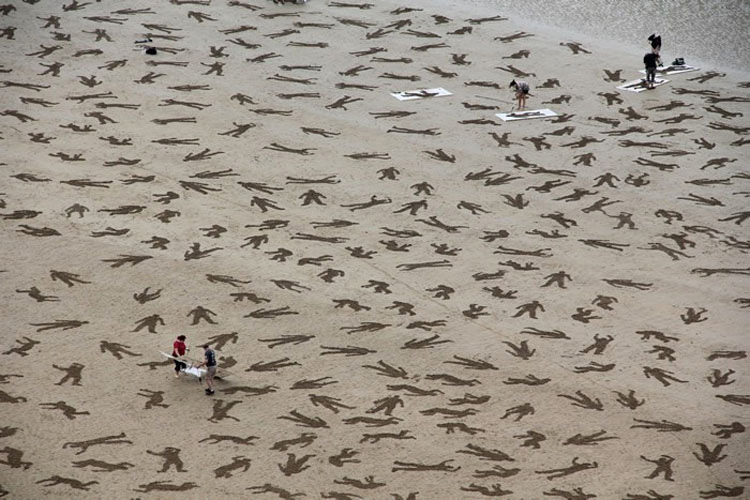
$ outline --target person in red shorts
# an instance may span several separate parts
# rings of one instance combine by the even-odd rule
[[[172,357],[178,358],[184,356],[188,350],[188,349],[185,343],[186,337],[185,335],[179,335],[173,344]],[[175,377],[179,379],[179,373],[187,367],[186,363],[178,359],[175,359]]]

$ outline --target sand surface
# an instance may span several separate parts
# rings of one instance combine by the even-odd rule
[[[750,387],[748,378],[750,134],[750,85],[745,76],[713,72],[711,68],[668,77],[670,83],[642,94],[615,90],[624,81],[639,78],[641,54],[604,51],[516,24],[494,12],[442,12],[434,2],[311,2],[303,6],[212,0],[64,2],[6,0],[0,8],[0,142],[1,270],[0,491],[9,498],[477,499],[643,499],[748,498]],[[192,358],[201,359],[200,345],[210,341],[226,374],[211,397],[187,374],[176,379],[167,353],[177,335],[186,334]],[[508,82],[516,75],[532,84],[528,109],[551,108],[558,118],[503,123],[495,114],[512,110]],[[454,95],[400,102],[389,93],[438,87]],[[134,42],[148,37],[158,54],[146,55]]]

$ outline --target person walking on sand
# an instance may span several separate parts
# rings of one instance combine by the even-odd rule
[[[215,352],[214,350],[210,348],[209,344],[205,344],[203,345],[205,361],[198,365],[198,367],[206,366],[206,381],[207,387],[205,390],[206,395],[213,395],[215,391],[213,383],[217,367]]]
[[[644,55],[643,61],[645,65],[646,75],[646,87],[650,89],[654,88],[656,70],[657,68],[657,63],[659,60],[659,55],[653,52],[649,52]]]
[[[526,100],[530,90],[530,88],[527,82],[522,80],[517,80],[513,79],[510,84],[510,88],[514,90],[517,101],[517,106],[519,110],[523,110],[525,108]]]
[[[172,357],[179,358],[185,355],[188,349],[185,343],[186,337],[185,335],[179,335],[173,344]],[[179,359],[175,359],[175,378],[179,378],[179,373],[184,370],[187,366],[187,364]]]

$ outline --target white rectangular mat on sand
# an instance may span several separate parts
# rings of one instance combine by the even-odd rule
[[[646,85],[645,79],[641,79],[637,80],[634,80],[617,87],[617,89],[639,93],[649,89]],[[656,78],[654,82],[654,86],[657,87],[669,82],[669,80],[658,78]]]
[[[193,376],[197,378],[201,378],[205,375],[206,371],[206,370],[191,366],[189,366],[182,370],[184,372]]]
[[[433,97],[450,96],[452,93],[442,88],[434,88],[430,89],[421,89],[410,91],[406,91],[391,93],[391,95],[401,101],[419,99]]]
[[[663,75],[670,75],[696,71],[700,68],[687,65],[681,65],[679,66],[669,66],[657,68],[656,73]],[[647,72],[644,70],[640,70],[640,73],[644,74]]]
[[[543,109],[505,113],[498,113],[495,115],[504,121],[512,121],[539,118],[545,118],[557,116],[557,113],[549,109]]]

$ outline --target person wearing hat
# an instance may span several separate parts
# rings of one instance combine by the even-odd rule
[[[209,344],[203,344],[204,354],[204,360],[198,367],[206,366],[206,381],[207,387],[204,392],[208,395],[213,395],[215,391],[213,383],[217,367],[215,352],[214,350],[210,348]]]
[[[185,335],[179,335],[173,344],[172,357],[179,358],[185,355],[188,350],[185,343],[186,337]],[[179,373],[187,367],[186,363],[179,359],[175,359],[175,378],[179,378]]]

